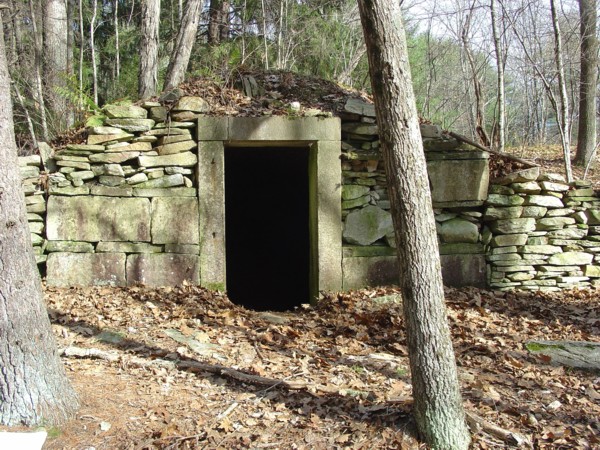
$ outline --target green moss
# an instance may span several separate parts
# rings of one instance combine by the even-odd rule
[[[547,349],[559,349],[564,350],[564,347],[560,345],[554,344],[544,344],[537,342],[530,342],[524,345],[529,351],[534,352],[540,352]]]

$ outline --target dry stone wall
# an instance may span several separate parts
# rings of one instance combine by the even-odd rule
[[[69,145],[55,153],[51,161],[36,155],[18,159],[24,186],[30,230],[37,262],[45,265],[49,285],[173,285],[185,282],[199,283],[200,236],[198,194],[198,146],[195,134],[198,120],[207,110],[207,104],[199,97],[168,99],[170,110],[156,102],[133,105],[107,106],[95,124],[89,128],[86,143]],[[597,284],[600,277],[600,201],[589,182],[579,181],[569,184],[559,175],[541,174],[538,167],[511,174],[490,184],[487,154],[460,145],[434,125],[422,124],[421,129],[426,156],[444,278],[446,284],[487,286],[497,289],[551,290]],[[397,282],[398,273],[390,203],[373,105],[359,99],[348,99],[340,114],[342,121],[342,264],[344,289]],[[214,118],[201,124],[218,123]]]
[[[342,164],[343,254],[344,288],[348,289],[385,283],[397,283],[398,273],[395,255],[394,231],[390,211],[390,202],[373,105],[358,99],[348,99],[342,114],[342,142],[343,159]],[[487,195],[489,176],[487,154],[460,146],[458,141],[443,134],[439,126],[422,124],[421,129],[426,155],[444,274],[446,283],[460,285],[483,285],[485,278],[485,266],[484,247],[481,232],[482,205]]]
[[[42,166],[40,155],[31,155],[18,158],[19,167],[25,199],[28,223],[31,234],[31,239],[37,264],[43,264],[46,260],[45,250],[46,244],[45,237],[45,224],[46,202],[45,192],[40,174],[40,170]]]
[[[50,285],[129,285],[140,283],[157,286],[179,284],[185,281],[199,283],[199,242],[197,181],[197,143],[193,135],[198,117],[206,108],[205,101],[196,97],[183,97],[173,104],[171,117],[167,121],[167,109],[158,102],[146,102],[142,106],[126,105],[110,105],[103,108],[104,117],[95,117],[96,126],[89,126],[86,144],[71,144],[53,154],[57,170],[49,175],[46,226],[47,279]]]
[[[600,201],[589,181],[579,180],[568,184],[561,175],[540,173],[540,168],[532,168],[514,173],[497,180],[491,185],[484,216],[485,228],[485,238],[489,267],[488,278],[489,286],[497,289],[544,290],[551,291],[575,287],[583,287],[600,284]]]

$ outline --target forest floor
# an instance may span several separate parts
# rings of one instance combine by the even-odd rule
[[[411,414],[412,393],[400,295],[394,287],[329,295],[314,307],[305,304],[291,312],[257,312],[232,304],[225,295],[190,286],[171,288],[45,288],[46,300],[67,372],[80,398],[81,408],[74,420],[59,429],[50,429],[45,449],[265,449],[369,449],[420,448]],[[526,436],[539,449],[561,448],[600,449],[600,373],[554,366],[530,354],[523,345],[531,339],[600,341],[600,312],[597,289],[557,293],[501,293],[470,288],[446,289],[446,301],[466,410],[503,429]],[[509,448],[513,445],[488,432],[473,430],[473,449]]]
[[[67,373],[82,403],[76,417],[64,426],[50,429],[44,449],[89,450],[114,449],[423,449],[417,438],[412,415],[412,392],[400,295],[395,287],[331,294],[315,306],[304,305],[291,312],[270,313],[248,310],[231,303],[225,295],[190,286],[171,288],[45,288],[46,300]],[[555,366],[530,354],[524,346],[528,340],[582,340],[600,342],[599,290],[595,289],[557,293],[503,293],[470,288],[446,289],[446,297],[465,409],[494,426],[526,437],[536,449],[600,449],[600,373]],[[556,146],[511,152],[541,164],[547,172],[565,173]],[[489,431],[472,429],[473,449],[511,448],[515,444],[503,439]],[[595,164],[587,175],[598,189],[600,177]],[[576,169],[579,179],[584,170]]]

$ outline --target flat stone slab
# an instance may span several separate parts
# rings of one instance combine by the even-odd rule
[[[529,341],[524,345],[532,355],[541,355],[544,362],[577,368],[592,370],[600,370],[600,343],[596,342],[568,341]]]
[[[195,166],[198,160],[197,156],[190,152],[182,152],[182,153],[160,156],[139,156],[138,161],[140,166],[148,168],[155,167],[177,166],[184,167],[190,167]]]
[[[139,106],[131,105],[106,105],[103,109],[104,113],[111,119],[122,118],[134,118],[145,119],[147,116],[147,110]]]
[[[73,286],[97,286],[101,285],[112,286],[126,286],[125,267],[126,257],[124,253],[64,253],[59,252],[49,254],[46,264],[47,276],[47,285],[64,287]]]
[[[563,266],[576,265],[587,265],[591,264],[594,255],[583,252],[565,252],[563,253],[555,254],[548,259],[548,264],[555,265]]]
[[[122,241],[145,242],[150,241],[150,200],[143,198],[133,198],[86,196],[51,196],[48,201],[47,226],[47,236],[49,240],[100,242],[98,241]]]
[[[475,160],[444,160],[428,161],[427,166],[431,187],[432,199],[433,203],[441,203],[459,201],[483,201],[488,197],[489,173],[489,168],[488,161],[484,159]],[[452,177],[447,175],[452,173]]]
[[[137,254],[128,256],[126,265],[127,281],[128,285],[142,284],[153,287],[182,285],[185,281],[195,285],[200,284],[199,269],[199,256],[186,254],[187,255],[168,253],[160,254]]]

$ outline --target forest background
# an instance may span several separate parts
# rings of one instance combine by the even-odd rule
[[[239,73],[250,70],[282,70],[322,77],[352,88],[370,90],[366,53],[356,2],[343,0],[205,0],[33,0],[10,0],[3,10],[4,31],[12,82],[17,140],[22,153],[28,152],[40,140],[50,140],[72,125],[83,122],[88,114],[106,103],[155,95],[165,86],[172,87],[185,76],[206,76],[220,83],[233,83]],[[425,119],[465,135],[485,145],[503,150],[504,146],[528,146],[559,142],[567,149],[576,136],[582,83],[583,6],[592,11],[593,26],[591,46],[592,66],[597,67],[596,0],[402,0],[402,5],[408,36],[413,81],[419,113]],[[173,65],[183,52],[183,73],[173,75]],[[590,89],[596,97],[597,69]],[[595,138],[586,158],[576,158],[586,163],[595,147]]]

